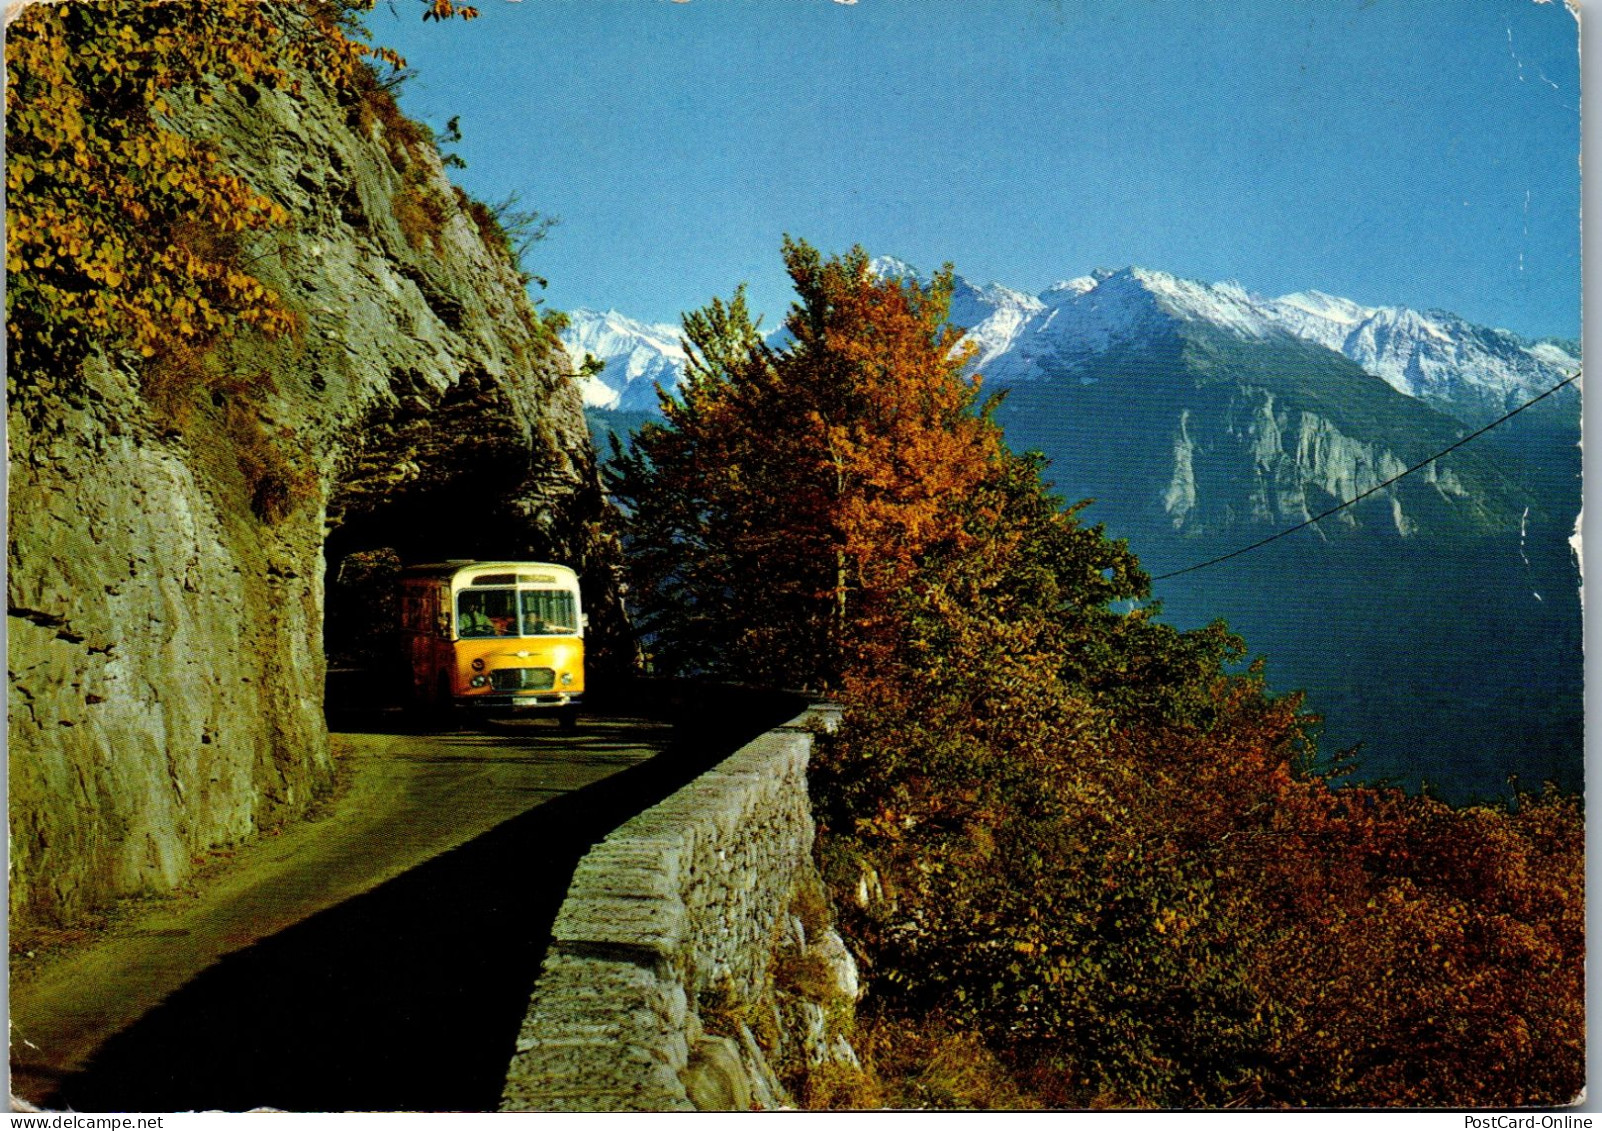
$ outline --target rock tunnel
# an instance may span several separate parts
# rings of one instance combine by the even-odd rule
[[[448,560],[545,560],[571,565],[581,572],[598,657],[603,667],[628,637],[617,596],[615,544],[603,534],[610,526],[593,464],[575,459],[572,437],[558,437],[538,407],[517,403],[502,384],[481,373],[469,373],[431,405],[419,397],[376,410],[366,426],[362,449],[348,457],[330,493],[324,553],[324,649],[330,672],[330,708],[349,685],[382,703],[404,686],[395,594],[398,573],[407,565]]]
[[[192,106],[185,128],[218,141],[232,171],[292,213],[295,225],[250,267],[300,318],[296,333],[276,342],[238,334],[214,358],[218,391],[250,390],[237,406],[218,393],[178,417],[157,408],[134,368],[117,355],[92,355],[82,376],[87,396],[68,398],[34,420],[10,411],[12,528],[9,562],[13,924],[66,923],[125,897],[171,892],[212,853],[299,819],[331,787],[335,768],[323,715],[325,657],[375,645],[383,614],[383,574],[399,564],[456,557],[534,558],[569,563],[584,577],[593,670],[630,651],[618,595],[617,548],[587,438],[581,397],[550,320],[529,303],[517,266],[460,203],[436,152],[360,117],[322,86],[310,83]],[[259,488],[270,481],[285,495],[269,508]]]

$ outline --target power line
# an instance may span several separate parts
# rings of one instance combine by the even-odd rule
[[[1548,397],[1579,378],[1582,372],[1577,372],[1495,420],[1422,461],[1365,491],[1313,517],[1230,553],[1175,571],[1151,578],[1154,583],[1200,570],[1248,553],[1329,517],[1434,462],[1449,453],[1463,446]]]

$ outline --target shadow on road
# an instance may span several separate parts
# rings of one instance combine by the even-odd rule
[[[677,789],[753,736],[796,713],[795,699],[769,696],[678,724],[663,753],[642,764],[539,806],[355,899],[326,910],[212,966],[134,1025],[106,1043],[84,1070],[64,1080],[45,1106],[86,1111],[240,1110],[258,1106],[304,1111],[383,1110],[493,1110],[498,1104],[503,1078],[557,909],[580,857],[618,824]]]

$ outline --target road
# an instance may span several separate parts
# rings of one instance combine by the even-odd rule
[[[335,734],[342,784],[322,814],[237,850],[178,895],[127,906],[98,937],[55,954],[15,957],[11,993],[13,1094],[47,1107],[91,1111],[237,1110],[263,1106],[292,1110],[492,1110],[555,912],[577,859],[611,828],[698,772],[705,751],[674,757],[674,728],[641,719],[601,718],[568,735],[546,720],[510,723],[488,732]]]

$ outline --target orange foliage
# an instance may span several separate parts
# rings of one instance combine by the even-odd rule
[[[870,865],[886,897],[848,914],[845,929],[866,946],[881,1023],[914,1025],[926,1009],[951,1010],[988,1038],[1035,1100],[1051,1106],[1513,1106],[1569,1103],[1584,1085],[1583,823],[1576,800],[1553,793],[1520,798],[1515,806],[1453,809],[1434,799],[1363,786],[1338,788],[1296,769],[1305,739],[1293,702],[1266,698],[1253,678],[1217,676],[1206,692],[1210,708],[1163,720],[1121,711],[1108,718],[1042,674],[1005,705],[1037,718],[998,741],[983,741],[985,708],[970,722],[934,688],[909,697],[905,675],[864,677],[850,695],[846,730],[823,750],[814,772],[832,873],[843,896]]]
[[[928,292],[871,275],[863,251],[825,262],[805,244],[785,245],[800,301],[786,322],[793,344],[767,348],[737,296],[685,319],[694,359],[681,400],[664,400],[665,425],[647,426],[611,481],[629,512],[633,572],[659,659],[749,680],[829,685],[847,709],[839,734],[820,737],[810,773],[822,863],[872,988],[863,1005],[875,1045],[917,1048],[909,1037],[934,1015],[962,1053],[960,1087],[930,1089],[919,1066],[881,1059],[884,1092],[1023,1106],[1103,1107],[1498,1106],[1569,1103],[1583,1085],[1583,823],[1577,801],[1548,792],[1505,807],[1460,808],[1378,787],[1336,787],[1318,771],[1314,724],[1296,698],[1269,695],[1260,665],[1240,671],[1245,646],[1221,625],[1182,633],[1128,604],[1148,591],[1135,557],[1047,493],[1040,458],[1010,454],[977,400],[944,322],[949,272]]]
[[[962,515],[1003,458],[998,428],[972,410],[977,386],[962,375],[955,333],[945,323],[950,275],[930,293],[872,275],[862,249],[826,262],[807,244],[786,241],[784,258],[801,300],[786,322],[795,342],[777,353],[762,345],[739,297],[686,318],[686,333],[697,355],[681,399],[663,398],[666,427],[647,425],[612,481],[613,492],[629,506],[637,572],[661,660],[687,667],[696,664],[783,682],[824,686],[837,682],[846,663],[880,649],[892,597],[917,576],[922,560],[967,543]],[[695,546],[693,561],[679,551]]]
[[[285,209],[230,172],[215,148],[172,127],[173,114],[184,100],[212,101],[218,92],[255,84],[277,89],[294,88],[297,69],[339,88],[354,88],[369,57],[400,65],[394,52],[362,44],[351,13],[371,6],[371,0],[284,6],[237,0],[186,3],[157,0],[70,0],[29,6],[7,30],[7,301],[13,391],[20,386],[19,371],[37,381],[46,370],[68,370],[95,343],[122,345],[147,358],[165,350],[201,346],[238,323],[272,336],[295,328],[293,313],[238,260],[238,238],[244,233],[286,226]],[[477,15],[471,9],[436,0],[424,16]]]

